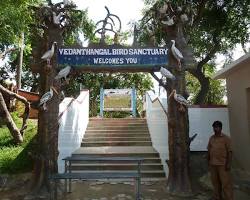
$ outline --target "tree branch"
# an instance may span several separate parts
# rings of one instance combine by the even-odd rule
[[[5,52],[0,53],[0,60],[3,60],[7,54],[13,51],[17,50],[17,48],[9,48],[4,51]]]
[[[164,87],[165,90],[167,90],[167,88],[166,84],[164,84],[162,80],[157,77],[154,73],[154,72],[149,73],[152,75],[154,79],[158,82],[160,86]]]
[[[248,52],[243,41],[241,41],[241,45],[242,49],[246,55],[247,51]]]
[[[205,58],[200,61],[197,65],[197,69],[200,70],[201,70],[204,65],[214,57],[215,53],[219,50],[220,46],[220,43],[216,37],[217,35],[215,36],[214,34],[213,39],[214,45],[209,52],[205,57]]]
[[[191,143],[196,137],[198,134],[197,133],[192,136],[190,138],[189,136],[188,145],[190,148]]]
[[[206,96],[209,90],[210,85],[209,78],[205,76],[202,72],[202,68],[198,68],[194,69],[187,69],[187,71],[191,73],[193,76],[197,78],[201,86],[201,89],[199,91],[194,103],[197,104],[203,104],[205,102]]]
[[[27,127],[27,120],[29,116],[30,108],[30,104],[25,97],[23,97],[15,93],[10,91],[5,88],[0,84],[0,90],[1,92],[6,94],[17,99],[22,102],[25,106],[25,110],[23,114],[23,122],[22,126],[20,130],[20,132],[23,136],[23,132]]]
[[[3,96],[0,90],[0,112],[1,116],[3,119],[10,132],[13,138],[15,143],[18,144],[22,143],[23,142],[23,138],[22,135],[18,129],[18,128],[12,118],[9,112],[7,107]]]
[[[194,20],[193,25],[193,26],[197,24],[201,18],[205,7],[205,4],[209,1],[207,0],[201,0],[198,6],[197,10],[197,14]]]

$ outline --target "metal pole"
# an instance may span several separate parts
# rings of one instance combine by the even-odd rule
[[[136,117],[136,91],[135,86],[133,86],[132,91],[132,111],[133,117]]]
[[[138,161],[138,174],[139,176],[137,180],[137,199],[140,200],[140,192],[141,178],[141,161]]]
[[[104,118],[103,117],[104,105],[104,91],[103,87],[101,87],[100,92],[100,117]]]
[[[24,33],[23,31],[21,35],[20,50],[20,54],[19,65],[17,67],[17,89],[21,89],[21,78],[22,70],[23,58],[24,42]]]
[[[68,171],[68,162],[70,161],[66,160],[65,161],[65,168],[64,173],[67,173]],[[64,189],[66,194],[67,191],[67,187],[68,181],[69,180],[65,179],[65,188]]]

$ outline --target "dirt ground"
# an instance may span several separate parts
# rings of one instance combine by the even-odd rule
[[[208,172],[205,155],[206,154],[197,152],[191,155],[191,166],[190,164],[191,171],[193,195],[189,197],[184,197],[172,196],[166,192],[166,187],[167,179],[162,179],[159,181],[142,181],[141,188],[142,200],[209,200],[212,195],[212,188]],[[135,199],[135,188],[133,182],[123,181],[85,181],[79,180],[77,181],[73,181],[72,188],[72,193],[63,193],[63,180],[58,190],[59,196],[58,200],[131,200]],[[10,175],[0,175],[0,200],[48,200],[50,195],[46,192],[41,192],[41,194],[30,195],[29,193],[31,174],[27,173],[28,174]],[[250,200],[250,174],[236,168],[231,171],[233,176],[234,190],[234,200]]]
[[[135,188],[133,182],[125,181],[83,181],[73,181],[72,188],[72,193],[62,193],[63,189],[63,184],[61,184],[58,191],[59,195],[58,200],[131,200],[135,199]],[[193,196],[188,197],[184,197],[172,196],[166,192],[166,180],[156,181],[143,181],[141,187],[142,200],[207,200],[211,198],[212,191],[208,183],[209,179],[208,177],[203,177],[199,183],[193,183],[194,191]],[[17,177],[8,177],[7,181],[4,186],[4,177],[1,178],[0,185],[0,200],[30,200],[49,199],[49,196],[45,193],[38,195],[28,195],[28,191],[30,178],[30,174],[24,174]],[[250,200],[250,191],[245,191],[240,188],[238,184],[235,184],[235,200]]]

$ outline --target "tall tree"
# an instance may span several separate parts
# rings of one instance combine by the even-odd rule
[[[49,188],[49,175],[57,172],[58,144],[58,128],[59,126],[58,117],[60,98],[61,86],[61,81],[55,79],[55,77],[59,71],[56,62],[56,48],[61,46],[66,43],[76,34],[82,29],[83,33],[88,34],[92,26],[88,19],[85,11],[77,10],[75,5],[70,1],[68,3],[61,2],[54,4],[48,1],[48,5],[42,5],[33,7],[35,23],[30,25],[32,46],[32,60],[30,66],[33,72],[39,74],[39,90],[41,97],[45,94],[50,96],[51,98],[47,104],[47,110],[40,107],[39,109],[38,122],[38,138],[39,150],[35,156],[36,160],[35,165],[33,181],[33,188],[35,192],[45,188]],[[45,60],[41,59],[46,51],[48,56]]]
[[[196,1],[190,1],[178,0],[174,1],[156,0],[144,0],[146,6],[151,8],[147,11],[145,11],[145,15],[149,15],[149,10],[154,13],[154,19],[147,22],[147,32],[152,32],[147,37],[151,36],[156,37],[154,41],[158,44],[165,45],[164,38],[164,29],[162,29],[162,21],[166,21],[166,15],[161,13],[159,6],[165,4],[165,2],[170,2],[173,8],[179,8],[181,14],[186,14],[188,21],[184,24],[183,31],[189,46],[194,50],[194,58],[196,59],[197,63],[194,68],[187,69],[199,82],[200,86],[201,86],[195,100],[195,104],[200,104],[204,103],[209,91],[210,84],[210,80],[204,72],[207,65],[206,64],[213,60],[217,54],[222,54],[227,55],[238,44],[242,44],[244,45],[249,42],[250,15],[249,11],[250,7],[249,0],[244,0],[240,1],[232,0],[223,1],[219,0],[215,1],[208,0]],[[170,17],[174,17],[173,13]],[[151,28],[154,32],[150,31]]]
[[[146,0],[145,3],[149,8],[145,10],[143,18],[140,23],[141,32],[141,42],[146,39],[156,45],[164,45],[169,48],[169,62],[167,67],[177,79],[173,80],[168,80],[167,85],[168,99],[169,149],[169,166],[168,191],[179,194],[183,193],[187,194],[191,192],[191,187],[189,175],[189,137],[187,109],[179,109],[180,107],[174,99],[178,99],[178,95],[172,98],[175,91],[185,97],[187,97],[185,76],[185,71],[188,71],[199,80],[201,87],[196,99],[195,103],[200,103],[204,102],[209,90],[209,78],[203,73],[205,64],[215,57],[216,53],[222,53],[227,51],[237,43],[248,41],[249,37],[248,33],[249,27],[249,4],[248,0],[242,1],[211,1],[207,0],[197,1],[190,1],[178,0],[174,1],[158,0],[159,1]],[[173,44],[171,40],[175,40],[175,45],[182,53],[183,59],[175,55]]]

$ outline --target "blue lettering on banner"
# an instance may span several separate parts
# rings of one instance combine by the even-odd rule
[[[112,66],[148,66],[150,67],[160,65],[166,65],[168,62],[167,56],[168,50],[165,48],[146,48],[140,47],[142,48],[62,48],[58,49],[57,57],[57,61],[59,65],[69,65],[77,67],[82,67],[87,66],[85,67]]]

